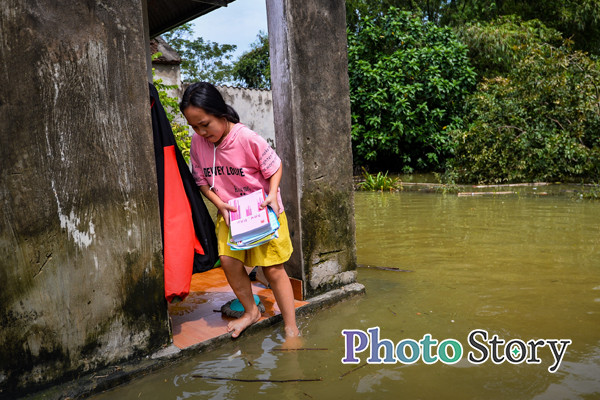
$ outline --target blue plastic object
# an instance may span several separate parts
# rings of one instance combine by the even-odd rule
[[[230,308],[232,311],[243,312],[244,312],[244,308],[240,301],[237,299],[236,299],[230,304]],[[258,295],[254,294],[253,296],[254,296],[255,303],[258,305],[260,303],[260,299]]]

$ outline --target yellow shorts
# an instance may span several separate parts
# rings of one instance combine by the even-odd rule
[[[280,225],[278,232],[279,237],[259,246],[246,250],[232,250],[227,244],[229,229],[221,214],[217,214],[216,227],[216,233],[218,245],[219,256],[228,256],[240,260],[248,267],[261,266],[272,266],[282,264],[290,259],[293,249],[289,235],[289,231],[285,211],[278,218]]]

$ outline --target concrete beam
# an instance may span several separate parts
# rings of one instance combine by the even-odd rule
[[[355,281],[356,270],[354,211],[353,200],[349,89],[347,67],[347,44],[345,22],[345,4],[343,0],[319,1],[267,0],[267,11],[270,49],[275,132],[278,153],[283,160],[284,176],[281,186],[290,225],[290,232],[295,251],[286,268],[292,277],[305,280],[305,296],[309,297]]]

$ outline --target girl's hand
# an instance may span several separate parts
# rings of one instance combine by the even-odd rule
[[[227,226],[230,226],[230,218],[229,211],[230,211],[234,212],[238,210],[233,206],[228,204],[229,203],[222,202],[221,206],[217,208],[221,214],[222,214],[224,219]]]
[[[260,206],[261,210],[268,206],[270,206],[278,217],[280,213],[279,205],[277,200],[277,196],[273,196],[269,195],[269,197],[268,195]]]

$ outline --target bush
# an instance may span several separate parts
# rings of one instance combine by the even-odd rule
[[[570,181],[596,178],[600,172],[600,91],[598,85],[600,74],[599,65],[581,52],[570,50],[568,42],[559,47],[540,41],[531,41],[514,60],[517,64],[503,76],[484,78],[478,86],[478,90],[468,101],[469,114],[466,119],[469,128],[452,131],[457,144],[456,155],[453,161],[453,171],[459,175],[461,181],[488,183],[538,181]],[[519,26],[512,24],[511,29],[518,30]]]
[[[547,27],[538,20],[523,21],[515,15],[501,17],[496,20],[487,23],[477,22],[459,26],[456,31],[459,39],[468,47],[468,55],[473,66],[481,78],[491,78],[509,73],[517,63],[526,57],[531,49],[547,44],[559,47],[563,42],[560,32]]]
[[[414,169],[425,170],[440,169],[453,151],[453,144],[448,133],[449,128],[461,125],[463,101],[475,85],[475,74],[469,63],[466,53],[466,47],[458,41],[452,31],[426,22],[419,16],[390,7],[388,12],[374,16],[365,16],[348,34],[348,49],[354,161],[356,165],[371,165],[377,169],[410,172]]]

